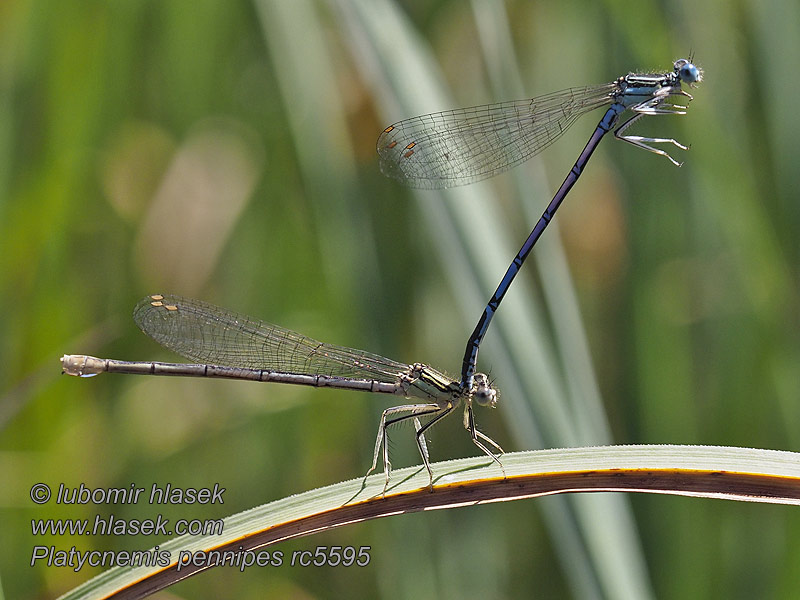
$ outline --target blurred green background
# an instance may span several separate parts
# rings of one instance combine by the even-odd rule
[[[301,491],[362,475],[368,466],[380,411],[391,403],[381,396],[250,383],[108,376],[82,380],[60,376],[58,358],[67,352],[135,360],[178,360],[138,331],[129,313],[145,294],[164,292],[193,296],[288,327],[320,340],[361,348],[405,362],[423,361],[457,375],[467,337],[506,267],[603,114],[587,115],[540,157],[494,180],[445,194],[411,193],[379,174],[373,142],[384,125],[415,114],[529,96],[612,79],[633,70],[666,70],[691,51],[706,74],[685,117],[646,119],[634,131],[691,143],[683,168],[614,140],[604,141],[498,313],[479,360],[502,393],[498,411],[478,413],[480,427],[508,450],[604,443],[693,443],[800,450],[800,341],[798,155],[795,72],[800,61],[800,4],[789,1],[688,2],[368,1],[43,2],[8,0],[0,4],[0,364],[1,582],[8,598],[52,598],[101,571],[30,565],[33,545],[102,550],[147,549],[163,540],[146,537],[32,537],[33,518],[92,518],[97,514],[136,518],[217,518]],[[170,588],[171,597],[197,598],[484,597],[794,598],[800,576],[800,514],[795,508],[684,498],[595,494],[399,516],[357,525],[276,546],[284,552],[332,545],[371,546],[372,562],[367,568],[218,568]],[[227,487],[224,507],[34,505],[27,496],[33,483],[52,485]],[[457,417],[435,430],[430,448],[434,460],[476,454]],[[392,436],[395,466],[418,462],[408,427]]]

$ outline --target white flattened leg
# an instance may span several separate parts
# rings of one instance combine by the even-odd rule
[[[471,404],[467,404],[464,415],[464,426],[470,433],[473,443],[485,454],[498,464],[503,473],[504,477],[506,477],[505,469],[498,456],[503,454],[504,452],[498,444],[488,436],[477,430],[475,424],[474,415]],[[483,440],[498,450],[499,455],[497,456],[486,447],[480,440]]]
[[[455,405],[451,403],[443,408],[439,406],[439,413],[435,415],[432,419],[422,426],[417,428],[416,433],[417,444],[429,474],[429,486],[431,491],[433,491],[433,477],[432,470],[429,463],[427,447],[424,435],[426,431],[455,410]],[[414,424],[420,424],[417,419]]]
[[[432,474],[427,455],[427,447],[424,441],[420,444],[419,437],[426,427],[418,427],[420,416],[432,415],[444,410],[437,404],[415,404],[411,405],[403,405],[389,408],[383,411],[379,425],[373,457],[373,462],[364,479],[377,469],[378,458],[382,448],[385,477],[383,496],[388,488],[391,466],[389,456],[386,430],[390,426],[410,418],[415,420],[415,427],[417,434],[417,443],[424,462],[429,474]]]
[[[614,131],[614,135],[617,139],[621,140],[648,151],[665,157],[675,165],[679,167],[683,164],[678,162],[665,151],[661,149],[652,147],[648,144],[661,143],[672,144],[683,150],[688,150],[688,147],[671,138],[653,138],[640,136],[624,135],[624,131],[643,116],[651,114],[684,114],[670,111],[664,112],[639,112],[629,119]]]

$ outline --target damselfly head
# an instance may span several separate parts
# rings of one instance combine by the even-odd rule
[[[694,84],[701,82],[703,77],[703,73],[701,69],[694,65],[691,60],[683,59],[679,59],[674,64],[674,72],[679,77],[682,82],[687,83],[690,87],[694,87]]]
[[[474,375],[474,381],[471,396],[479,406],[487,406],[491,408],[495,408],[497,403],[497,390],[491,387],[489,383],[488,378],[485,374],[479,373]]]

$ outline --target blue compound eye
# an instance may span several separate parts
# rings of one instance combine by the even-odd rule
[[[680,79],[686,83],[694,83],[701,80],[701,74],[699,68],[687,61],[680,66],[678,72]]]

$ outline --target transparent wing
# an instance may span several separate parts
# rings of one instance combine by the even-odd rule
[[[528,159],[551,144],[579,117],[587,112],[611,103],[617,86],[614,82],[597,86],[573,88],[531,99],[445,111],[406,119],[386,128],[377,140],[380,168],[384,174],[410,187],[436,189],[468,184],[496,175]]]
[[[409,366],[377,355],[354,349],[322,343],[292,331],[200,301],[171,295],[156,295],[146,297],[137,304],[133,316],[138,326],[161,345],[189,359],[200,363],[304,374],[315,374],[392,382],[397,381],[399,374],[410,372]]]

